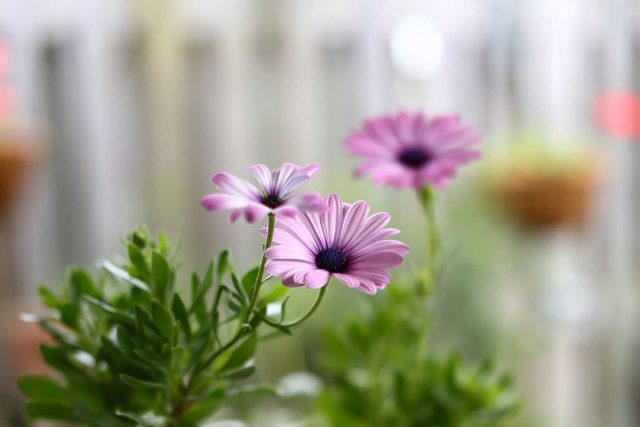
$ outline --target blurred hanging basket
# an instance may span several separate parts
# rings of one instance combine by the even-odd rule
[[[6,221],[12,209],[12,207],[21,188],[29,166],[33,164],[41,157],[43,149],[40,139],[35,135],[28,132],[0,129],[0,223]]]
[[[588,219],[597,186],[602,176],[601,156],[590,150],[561,150],[539,147],[535,149],[510,149],[496,161],[490,164],[488,176],[488,188],[492,197],[511,218],[524,227],[530,229],[544,229],[562,226],[581,226]]]

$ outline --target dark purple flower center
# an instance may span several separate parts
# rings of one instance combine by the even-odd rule
[[[425,150],[419,147],[410,147],[412,148],[407,148],[400,152],[398,156],[398,160],[404,165],[408,167],[413,169],[417,169],[421,167],[431,160],[431,155]]]
[[[263,196],[261,201],[263,205],[264,205],[270,208],[274,209],[280,206],[283,202],[278,196],[272,194],[268,194]]]
[[[342,272],[346,269],[347,265],[347,259],[343,252],[337,249],[329,248],[320,251],[316,256],[315,260],[316,264],[319,269],[323,269],[332,273],[338,273]]]

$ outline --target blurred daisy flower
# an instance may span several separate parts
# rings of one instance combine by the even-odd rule
[[[388,184],[398,188],[410,188],[419,189],[428,184],[440,189],[445,187],[458,167],[480,157],[481,153],[475,149],[481,138],[471,127],[462,125],[458,116],[440,116],[429,119],[423,113],[413,113],[399,112],[394,116],[388,115],[365,121],[362,128],[348,136],[345,142],[347,153],[362,157],[362,161],[355,171],[358,176],[371,173],[374,183],[381,185]]]
[[[384,289],[392,278],[387,270],[400,264],[410,249],[404,243],[387,238],[400,232],[396,229],[385,228],[391,217],[386,213],[379,213],[369,216],[369,207],[367,202],[359,201],[353,204],[343,203],[338,195],[332,194],[325,199],[327,210],[281,219],[276,225],[273,239],[274,243],[265,253],[267,260],[266,269],[268,273],[281,278],[284,285],[291,287],[304,286],[311,288],[320,288],[326,285],[332,276],[348,286],[368,294],[374,294],[380,289]]]
[[[324,206],[321,197],[315,193],[305,193],[297,195],[292,195],[293,191],[309,179],[319,170],[319,166],[314,164],[300,167],[292,163],[284,163],[281,167],[272,171],[262,164],[253,165],[249,169],[259,184],[259,189],[252,184],[227,173],[215,173],[211,179],[220,192],[207,195],[201,199],[201,206],[210,211],[231,210],[230,221],[235,222],[242,213],[250,224],[272,213],[279,217],[291,217],[301,212],[309,212],[323,210]]]

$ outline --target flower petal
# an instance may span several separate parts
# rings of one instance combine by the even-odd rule
[[[310,288],[314,289],[319,288],[325,286],[329,282],[331,275],[328,271],[320,269],[316,269],[307,273],[304,279],[305,285]]]
[[[250,223],[252,223],[263,218],[267,216],[267,214],[271,212],[271,209],[261,204],[257,203],[250,203],[244,210],[245,219]]]
[[[263,164],[256,164],[249,167],[249,170],[254,177],[258,182],[262,190],[266,194],[270,194],[273,190],[272,183],[272,179],[271,173],[267,166]]]
[[[251,184],[227,173],[217,173],[213,175],[212,180],[218,189],[219,190],[229,194],[245,198],[249,201],[260,201],[260,194],[256,188]]]
[[[211,194],[204,196],[201,200],[201,205],[206,209],[210,211],[217,211],[221,210],[242,208],[247,206],[248,202],[244,199],[240,197],[227,194]]]

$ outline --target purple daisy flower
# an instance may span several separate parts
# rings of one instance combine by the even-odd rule
[[[321,197],[315,193],[304,193],[292,197],[291,192],[308,180],[319,170],[319,166],[314,164],[300,167],[292,163],[284,163],[280,168],[270,171],[264,164],[257,164],[250,167],[250,171],[259,183],[259,190],[252,184],[227,173],[217,173],[212,176],[212,181],[220,192],[204,196],[201,200],[201,205],[209,211],[232,210],[230,217],[231,222],[235,222],[243,212],[246,220],[251,223],[261,219],[271,213],[275,214],[280,217],[291,217],[300,212],[316,211],[325,209]]]
[[[361,156],[363,160],[354,172],[359,176],[371,172],[374,183],[381,185],[389,184],[397,188],[411,187],[415,189],[421,188],[426,184],[431,184],[438,188],[444,188],[459,166],[480,157],[481,153],[473,148],[482,139],[471,127],[462,125],[458,116],[442,116],[429,119],[422,113],[410,114],[403,111],[394,116],[383,116],[365,121],[362,128],[348,136],[345,142],[346,148],[349,154]]]
[[[319,288],[325,286],[332,276],[351,288],[357,289],[368,294],[374,294],[380,289],[384,289],[391,279],[388,269],[399,265],[410,249],[402,242],[386,239],[398,233],[397,229],[385,228],[391,217],[386,213],[378,213],[368,217],[369,207],[367,202],[359,201],[353,204],[343,203],[338,195],[332,193],[325,200],[328,209],[322,212],[308,213],[290,218],[283,218],[276,224],[272,246],[264,252],[267,259],[266,269],[268,273],[281,278],[284,285],[291,287],[306,286],[310,288]]]

